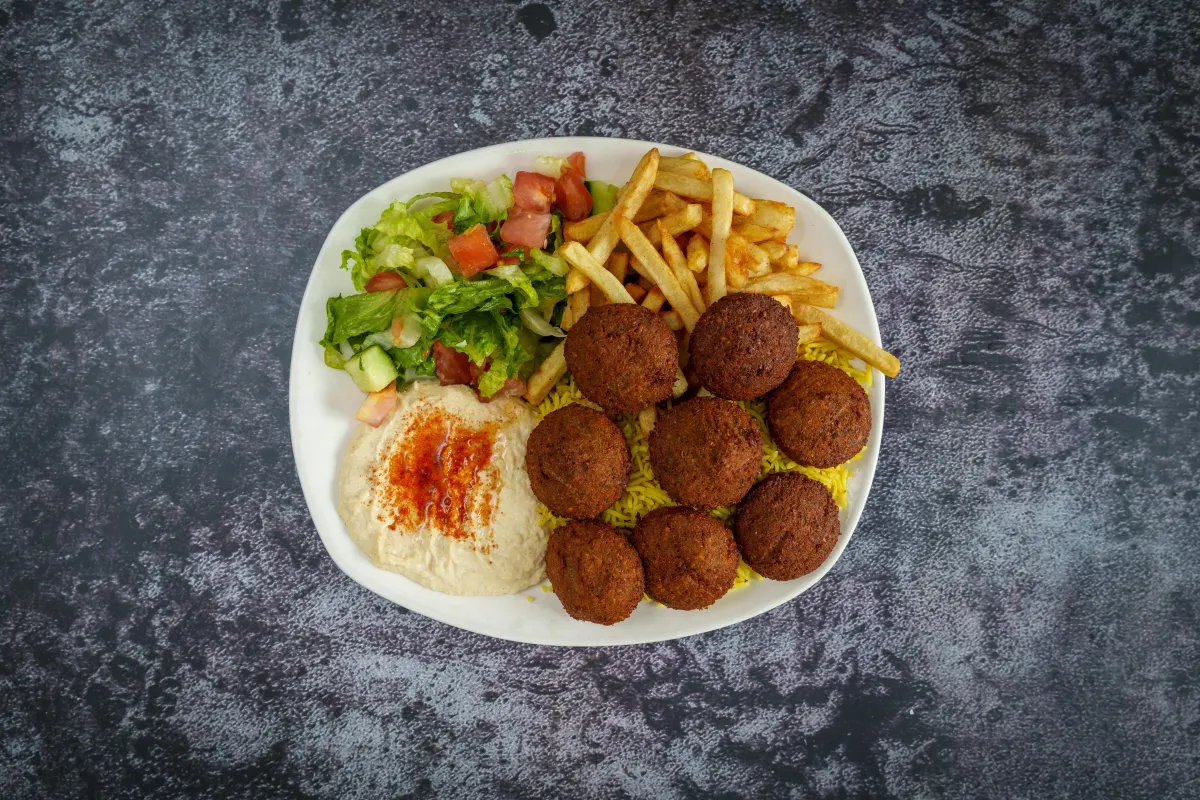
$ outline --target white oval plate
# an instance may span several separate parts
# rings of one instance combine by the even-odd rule
[[[336,510],[336,478],[342,453],[356,421],[353,416],[364,397],[343,373],[326,368],[319,342],[326,326],[325,303],[328,296],[354,292],[349,274],[339,268],[341,250],[351,248],[361,228],[373,225],[388,203],[424,192],[446,190],[451,177],[489,178],[531,168],[535,156],[586,153],[588,177],[620,184],[626,180],[644,151],[656,145],[664,155],[681,154],[685,149],[639,141],[586,137],[565,137],[500,144],[444,158],[397,177],[361,197],[336,221],[317,258],[301,304],[292,350],[289,399],[292,444],[304,496],[322,542],[339,567],[355,581],[383,597],[420,614],[469,631],[518,642],[567,646],[623,645],[668,640],[726,627],[772,609],[815,585],[841,556],[864,508],[877,463],[883,421],[884,379],[877,373],[868,393],[872,410],[872,426],[865,456],[856,462],[848,491],[848,508],[841,512],[842,534],[832,554],[816,572],[790,582],[758,581],[731,593],[703,611],[678,611],[643,602],[628,619],[612,627],[572,620],[554,595],[536,586],[518,594],[498,597],[455,597],[431,591],[399,575],[377,568],[352,542]],[[802,259],[823,263],[820,278],[841,287],[834,314],[879,343],[879,330],[868,288],[853,250],[837,223],[814,201],[778,181],[749,168],[701,152],[701,157],[711,166],[731,170],[737,190],[749,196],[783,201],[797,207],[797,222],[790,241],[799,245]]]

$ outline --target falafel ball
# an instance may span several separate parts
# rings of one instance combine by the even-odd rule
[[[706,608],[726,594],[734,583],[739,561],[738,549],[731,533],[719,520],[707,514],[685,507],[665,507],[651,511],[638,522],[633,535],[633,543],[642,560],[645,574],[646,593],[657,602],[674,609],[689,610]]]
[[[534,429],[528,439],[525,462],[533,493],[553,513],[560,516],[581,519],[593,518],[620,499],[628,483],[630,456],[628,445],[619,427],[601,412],[575,402],[548,414]]]
[[[611,526],[594,520],[569,521],[554,531],[549,538],[546,556],[546,571],[554,591],[568,614],[575,619],[605,625],[611,625],[626,619],[642,599],[645,584],[642,562],[628,538]]]
[[[840,535],[838,510],[828,490],[818,482],[797,473],[777,473],[767,477],[756,486],[738,508],[734,528],[735,538],[743,559],[760,574],[770,579],[782,581],[795,579],[816,570],[832,552]]]
[[[649,453],[652,470],[660,485],[676,502],[704,510],[738,502],[751,489],[758,474],[763,452],[760,429],[747,412],[733,403],[713,397],[691,399],[674,407],[659,418],[649,438]]]
[[[566,339],[565,352],[567,367],[583,395],[609,412],[635,413],[670,397],[678,369],[679,357],[675,336],[660,316],[637,304],[619,303],[591,307],[572,327]]]
[[[777,446],[797,464],[822,468],[834,467],[856,456],[866,445],[871,426],[871,409],[865,390],[843,370],[821,362],[803,360],[796,363],[789,376],[768,398],[767,420],[770,433]]]
[[[796,359],[798,327],[789,310],[769,296],[750,293],[737,293],[724,296],[705,311],[696,325],[690,340],[691,362],[702,385],[715,395],[732,400],[747,400],[760,397],[778,386],[786,379]]]

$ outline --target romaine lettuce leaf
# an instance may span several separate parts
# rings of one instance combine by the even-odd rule
[[[378,292],[335,297],[327,299],[327,326],[325,336],[322,341],[322,345],[336,345],[355,336],[381,331],[390,327],[393,318],[424,308],[430,291],[422,288],[411,288],[396,291]]]
[[[514,204],[512,182],[506,175],[502,175],[487,184],[480,180],[456,178],[450,180],[452,190],[460,195],[453,223],[455,231],[460,233],[479,223],[487,224],[507,219],[508,209]]]

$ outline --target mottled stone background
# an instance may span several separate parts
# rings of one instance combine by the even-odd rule
[[[1193,3],[921,2],[508,4],[55,2],[0,0],[0,790],[6,797],[465,796],[1180,798],[1200,796],[1200,527],[1197,523],[1200,338],[1200,14]],[[727,630],[659,646],[559,651],[488,640],[404,612],[351,583],[324,553],[301,498],[287,434],[287,367],[295,316],[311,263],[331,223],[361,192],[422,163],[477,146],[526,137],[579,133],[651,139],[705,150],[748,164],[808,193],[836,215],[862,259],[887,343],[905,363],[889,390],[883,457],[866,513],[848,553],[821,586],[774,612]]]

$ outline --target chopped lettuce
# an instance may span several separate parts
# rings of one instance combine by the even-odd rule
[[[407,203],[396,201],[383,211],[377,224],[369,228],[363,228],[355,241],[355,250],[343,250],[341,267],[350,271],[355,288],[362,292],[369,277],[381,271],[398,271],[412,284],[416,285],[414,268],[418,259],[432,255],[444,260],[450,258],[447,243],[451,233],[445,225],[432,222],[432,216],[457,207],[457,195],[450,193],[435,193],[417,196]],[[444,200],[415,211],[410,208],[412,203],[445,195]]]
[[[512,183],[506,175],[502,175],[487,184],[480,180],[456,178],[450,180],[452,190],[459,195],[453,222],[455,231],[460,233],[480,223],[485,224],[505,220],[514,201]]]
[[[508,282],[521,297],[518,308],[528,308],[538,306],[540,302],[538,294],[530,279],[520,266],[513,264],[492,268],[484,273],[490,276],[500,278]]]
[[[389,329],[393,318],[424,308],[430,290],[418,288],[333,297],[327,300],[327,326],[322,345],[336,345],[353,337]]]

